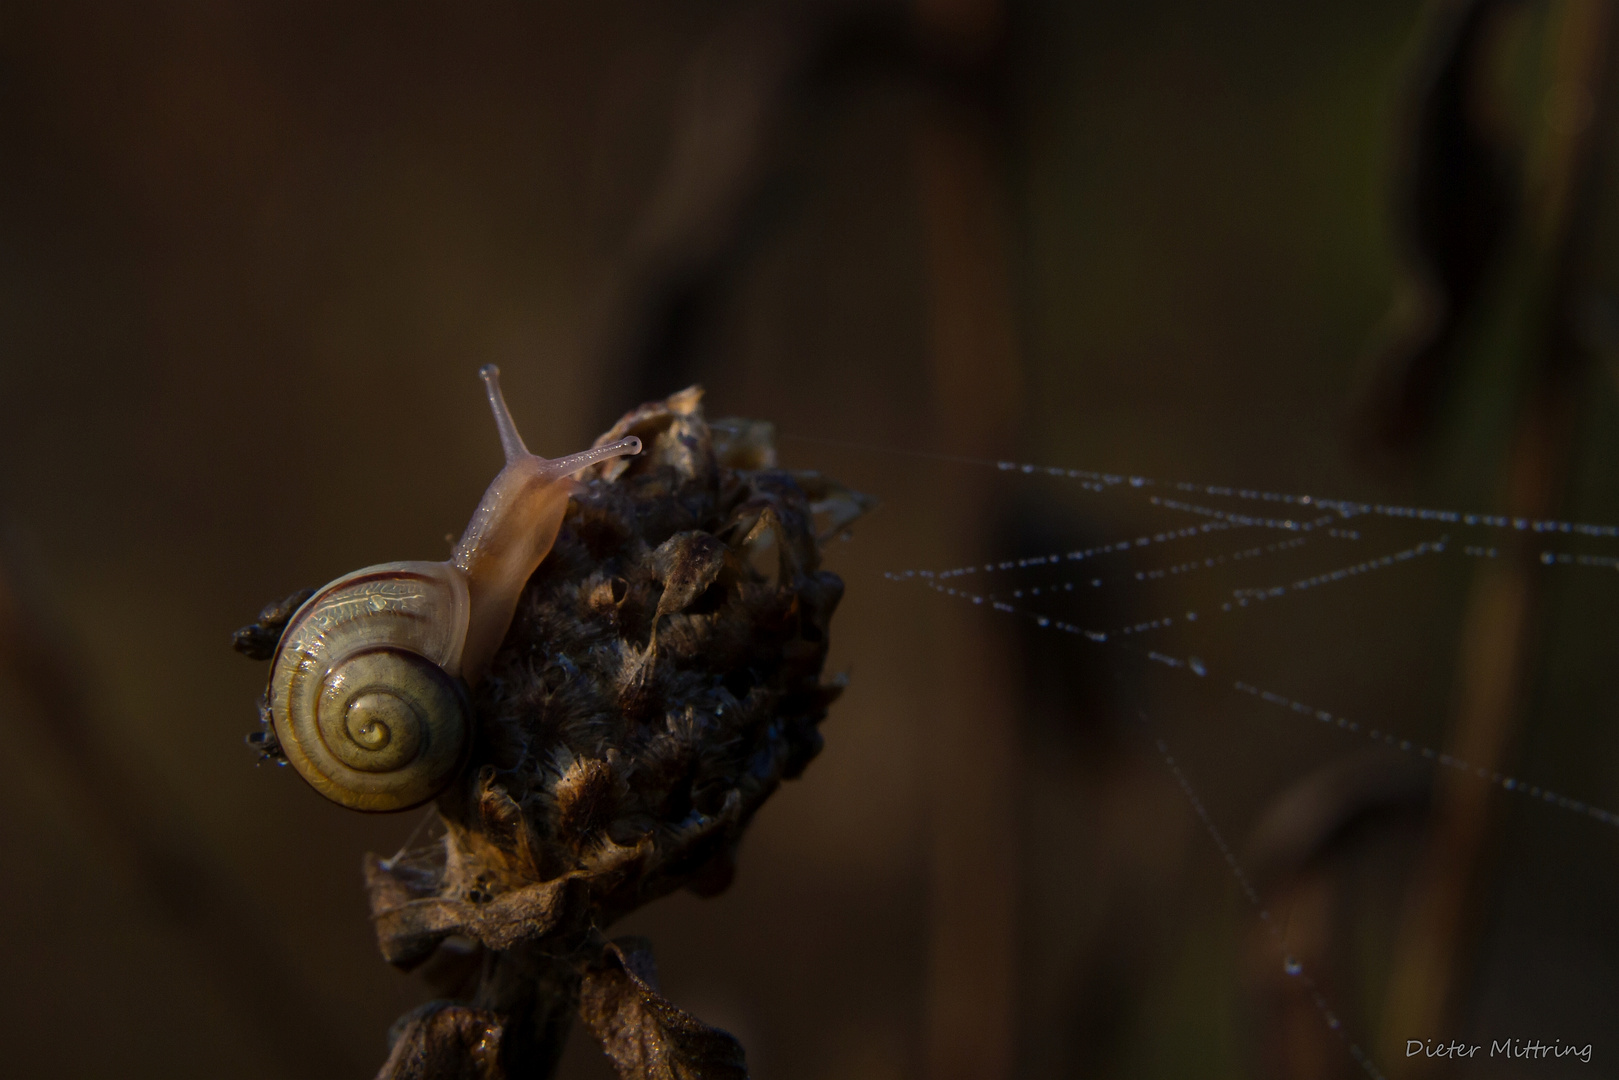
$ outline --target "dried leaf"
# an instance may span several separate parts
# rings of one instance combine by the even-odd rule
[[[499,1016],[491,1011],[439,1001],[430,1003],[408,1014],[395,1024],[391,1051],[376,1080],[503,1080],[505,1075],[499,1060],[503,1026]]]
[[[715,462],[710,430],[700,411],[703,388],[694,385],[661,401],[648,402],[626,414],[594,444],[601,445],[632,434],[642,439],[644,449],[637,462],[641,469],[668,467],[687,477],[712,472]],[[611,459],[581,470],[577,477],[583,482],[595,477],[614,482],[633,467],[626,459]]]
[[[366,855],[364,873],[380,949],[386,961],[408,971],[426,960],[444,939],[454,934],[464,935],[494,949],[507,949],[580,921],[586,905],[587,887],[582,875],[573,874],[510,891],[481,904],[435,895],[417,898],[389,861]]]
[[[816,541],[823,543],[846,532],[855,521],[876,509],[880,503],[876,498],[854,490],[818,472],[801,470],[792,472],[793,478],[803,489],[810,500],[810,510],[815,519]]]
[[[743,1049],[733,1035],[709,1026],[670,1003],[657,991],[655,970],[649,943],[640,938],[620,938],[606,945],[599,965],[585,972],[579,1016],[595,1034],[623,1080],[747,1080]]]
[[[654,566],[664,579],[664,590],[656,609],[655,618],[685,610],[715,581],[725,564],[726,545],[713,536],[703,532],[690,531],[678,534],[663,543],[654,553]]]
[[[592,865],[542,882],[505,891],[481,901],[459,898],[469,892],[453,882],[448,883],[410,859],[385,860],[368,853],[364,862],[364,875],[380,950],[388,963],[409,971],[423,963],[448,936],[461,935],[499,952],[552,935],[571,936],[589,923],[591,913],[626,882],[640,882],[653,849],[650,840],[629,846],[604,844]],[[709,831],[735,827],[736,808],[727,803],[727,813],[716,819],[704,819],[699,823]]]

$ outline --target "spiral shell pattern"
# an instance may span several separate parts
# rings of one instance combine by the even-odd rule
[[[331,582],[295,612],[280,642],[269,684],[268,705],[277,736],[290,762],[308,782],[329,799],[354,809],[373,811],[404,810],[427,801],[444,789],[464,764],[470,744],[471,707],[459,670],[469,616],[468,588],[462,572],[446,563],[408,562],[369,567]]]

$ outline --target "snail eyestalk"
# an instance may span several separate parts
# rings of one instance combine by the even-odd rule
[[[634,436],[628,436],[613,442],[560,458],[547,460],[545,468],[548,473],[559,478],[569,476],[585,468],[603,461],[625,456],[638,455],[642,449],[641,440]]]
[[[480,369],[479,376],[484,381],[506,460],[508,464],[530,455],[517,430],[499,384],[499,367],[490,363]]]

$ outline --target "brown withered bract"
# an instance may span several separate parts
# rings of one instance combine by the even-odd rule
[[[683,886],[708,896],[729,884],[741,831],[782,779],[797,777],[821,748],[820,723],[843,684],[823,676],[831,617],[844,589],[839,577],[819,568],[820,546],[875,503],[819,475],[777,469],[771,425],[747,421],[705,422],[695,387],[627,413],[597,444],[635,434],[645,451],[587,468],[555,546],[528,583],[505,641],[474,694],[477,728],[470,765],[436,803],[442,834],[389,859],[366,856],[365,875],[381,951],[389,963],[423,972],[453,996],[402,1018],[382,1077],[549,1075],[576,1009],[625,1077],[746,1077],[741,1047],[660,997],[645,943],[605,941],[601,931],[636,907]],[[274,604],[237,640],[256,647],[278,635],[290,608]]]

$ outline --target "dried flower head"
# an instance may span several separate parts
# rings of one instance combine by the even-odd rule
[[[381,950],[388,961],[409,970],[433,958],[439,984],[470,992],[466,1003],[437,1003],[402,1020],[385,1076],[435,1076],[429,1061],[481,1062],[514,1075],[516,1061],[549,1068],[576,1005],[625,1076],[661,1076],[681,1060],[704,1075],[746,1075],[734,1040],[697,1022],[658,996],[648,950],[640,942],[605,943],[599,931],[642,904],[683,886],[710,895],[729,884],[741,831],[781,780],[798,776],[822,746],[818,725],[843,684],[823,677],[830,619],[844,588],[838,576],[819,569],[821,541],[840,532],[873,502],[820,476],[777,469],[771,425],[744,421],[705,422],[696,387],[627,413],[597,444],[638,435],[645,452],[588,468],[553,549],[527,584],[508,635],[474,697],[478,733],[466,771],[437,801],[440,835],[389,860],[367,856],[366,878]],[[276,632],[284,603],[237,636],[253,644]]]

